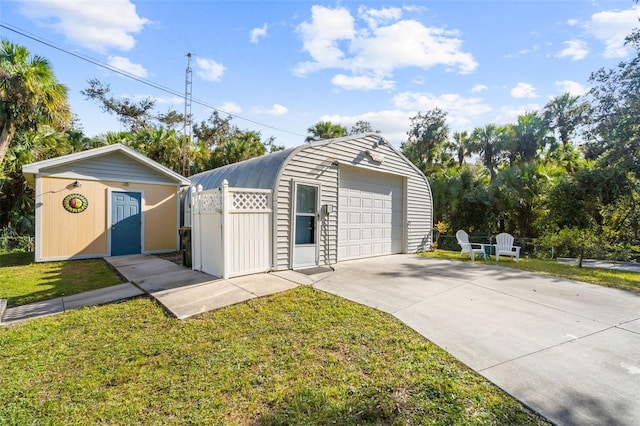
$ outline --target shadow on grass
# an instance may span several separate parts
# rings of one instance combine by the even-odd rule
[[[0,254],[0,267],[19,266],[25,266],[30,264],[35,263],[34,258],[34,252],[17,252],[13,253]]]
[[[359,425],[364,424],[463,424],[469,420],[469,412],[474,410],[468,399],[456,397],[449,385],[424,385],[419,389],[410,389],[404,386],[395,387],[391,386],[381,387],[376,386],[352,389],[353,394],[337,403],[320,388],[312,386],[307,386],[297,391],[292,391],[274,404],[272,411],[261,416],[255,424],[262,425],[321,424]],[[487,423],[502,422],[502,424],[547,424],[544,420],[519,404],[498,404],[490,407],[482,406],[487,410],[481,414]]]
[[[0,286],[0,298],[5,298],[9,307],[17,306],[49,299],[71,295],[119,284],[124,281],[100,259],[60,261],[54,262],[35,263],[33,253],[12,253],[0,255],[0,274],[2,278],[2,286]]]

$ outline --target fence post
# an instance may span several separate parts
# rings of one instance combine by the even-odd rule
[[[192,186],[191,191],[192,197],[191,201],[192,205],[192,250],[195,255],[195,259],[192,258],[192,268],[195,270],[202,271],[202,257],[201,242],[202,236],[201,215],[200,206],[202,186],[198,184],[198,187]]]
[[[232,246],[231,236],[232,230],[229,221],[229,210],[232,206],[232,196],[229,191],[229,185],[227,180],[225,179],[222,184],[222,218],[221,222],[222,250],[222,260],[223,270],[222,279],[228,279],[231,271],[231,265],[229,265],[229,259],[232,257],[228,255],[229,251],[227,250],[232,250],[231,244]]]

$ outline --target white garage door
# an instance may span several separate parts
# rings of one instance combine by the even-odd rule
[[[338,213],[339,222],[338,235],[338,260],[352,259],[398,253],[402,253],[402,231],[403,203],[402,178],[398,176],[376,172],[358,168],[344,167],[340,171],[340,179]]]

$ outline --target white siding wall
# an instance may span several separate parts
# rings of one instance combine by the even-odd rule
[[[192,219],[193,269],[224,278],[268,271],[271,267],[271,190],[230,188],[224,184],[222,188],[192,193]]]
[[[431,240],[432,224],[432,198],[429,186],[423,175],[404,157],[389,145],[377,145],[378,137],[374,135],[361,138],[338,140],[322,145],[311,145],[304,147],[295,153],[284,166],[276,186],[275,200],[277,215],[275,219],[274,270],[290,269],[291,249],[291,194],[293,181],[318,183],[322,186],[321,205],[328,204],[334,206],[334,212],[325,220],[320,221],[322,226],[319,243],[320,257],[320,264],[335,263],[337,259],[338,194],[339,166],[333,165],[334,161],[405,176],[407,184],[407,195],[404,221],[403,225],[406,232],[404,252],[414,252],[428,248]],[[375,162],[366,154],[367,150],[383,155],[384,159],[381,163]]]
[[[193,194],[192,205],[192,268],[215,276],[224,276],[224,271],[223,243],[222,222],[223,218],[222,203],[222,195],[220,189],[216,189]]]

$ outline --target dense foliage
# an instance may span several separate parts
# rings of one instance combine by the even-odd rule
[[[637,57],[611,70],[601,69],[590,76],[592,88],[586,96],[580,97],[566,93],[549,101],[541,111],[532,111],[519,116],[516,123],[499,126],[493,123],[449,136],[446,114],[437,108],[414,116],[402,152],[428,176],[432,187],[435,207],[435,221],[444,223],[449,230],[465,229],[477,239],[488,241],[499,232],[508,232],[517,237],[526,250],[544,256],[588,256],[629,260],[640,257],[640,213],[638,209],[640,168],[640,49]],[[441,239],[440,244],[449,243],[450,248],[457,247],[455,239]],[[637,47],[640,37],[635,33],[627,39]]]
[[[433,192],[435,222],[443,222],[452,235],[458,228],[486,241],[499,232],[508,232],[516,236],[526,252],[544,255],[592,256],[634,260],[640,253],[640,211],[637,205],[640,193],[640,32],[636,30],[626,40],[637,49],[636,56],[612,69],[600,69],[591,75],[592,88],[586,96],[561,95],[549,101],[541,111],[530,111],[520,116],[515,123],[500,125],[492,123],[451,134],[446,111],[437,108],[414,115],[400,151],[429,177]],[[193,137],[185,138],[182,126],[193,119],[173,110],[157,114],[153,97],[138,101],[111,97],[109,86],[93,79],[82,93],[99,104],[106,113],[114,114],[127,130],[88,138],[71,118],[64,86],[57,82],[48,62],[43,58],[30,55],[25,48],[3,40],[0,55],[0,98],[0,250],[3,236],[33,235],[34,195],[20,172],[23,164],[112,143],[122,143],[180,173],[187,175],[258,156],[281,149],[272,137],[263,141],[259,132],[241,129],[215,111],[208,118],[193,125]],[[335,123],[320,121],[308,128],[307,142],[373,131],[370,123],[360,120],[350,129]],[[456,247],[454,239],[441,238],[440,243]]]

